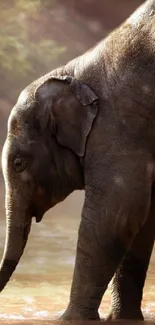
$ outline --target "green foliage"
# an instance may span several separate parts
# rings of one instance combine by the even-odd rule
[[[65,51],[65,47],[61,46],[55,41],[48,38],[41,31],[38,26],[42,24],[42,14],[41,10],[42,6],[42,0],[7,0],[7,1],[0,3],[0,70],[5,76],[9,75],[9,78],[16,76],[20,79],[22,77],[26,78],[29,73],[36,75],[35,74],[37,64],[44,67],[49,65],[52,61]]]

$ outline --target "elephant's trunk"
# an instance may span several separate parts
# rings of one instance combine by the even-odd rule
[[[10,208],[6,207],[6,235],[4,252],[1,263],[0,268],[0,290],[1,292],[9,280],[19,261],[23,253],[25,246],[27,242],[28,235],[31,227],[31,218],[26,216],[26,212],[20,210],[23,210],[18,208],[13,207],[13,209],[9,207]]]

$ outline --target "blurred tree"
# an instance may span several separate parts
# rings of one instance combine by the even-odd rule
[[[0,94],[4,93],[4,89],[6,89],[12,84],[14,79],[16,79],[16,84],[20,83],[24,84],[26,81],[37,77],[38,70],[45,70],[49,66],[51,61],[52,61],[65,51],[65,47],[60,45],[55,41],[48,38],[47,37],[44,32],[39,33],[38,25],[42,25],[42,23],[41,0],[9,0],[0,3],[0,70],[1,78],[4,82],[2,87],[0,87]],[[6,88],[5,81],[7,82],[7,88]],[[11,97],[11,91],[9,93]],[[50,1],[51,5],[52,1]]]
[[[58,65],[67,61],[71,58],[83,52],[93,45],[108,33],[108,31],[121,21],[122,17],[127,16],[127,12],[132,11],[134,7],[142,2],[142,0],[117,0],[118,7],[114,6],[115,0],[104,1],[89,0],[6,0],[0,2],[0,75],[3,82],[0,86],[0,99],[6,99],[14,102],[17,95],[23,87],[34,79]]]

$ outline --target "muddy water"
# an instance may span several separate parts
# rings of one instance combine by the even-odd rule
[[[65,309],[68,300],[75,257],[75,251],[78,227],[80,220],[80,213],[83,200],[83,194],[75,193],[71,198],[46,214],[43,220],[40,224],[33,223],[32,229],[26,249],[19,265],[11,280],[0,296],[0,320],[14,319],[17,320],[32,319],[39,320],[56,319],[61,312]],[[153,253],[146,283],[143,302],[143,308],[146,318],[155,319],[155,253]],[[110,305],[110,285],[101,304],[100,312],[101,316],[107,315]],[[3,216],[0,220],[0,254],[3,250],[5,232],[5,221]],[[2,205],[1,214],[5,212]]]

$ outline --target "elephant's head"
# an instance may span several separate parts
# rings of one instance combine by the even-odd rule
[[[86,85],[79,81],[70,77],[61,77],[54,78],[48,75],[34,82],[23,91],[11,113],[8,122],[8,132],[7,137],[2,154],[2,166],[6,190],[6,218],[7,222],[5,247],[0,270],[0,290],[2,290],[8,281],[18,263],[25,247],[30,229],[32,217],[35,217],[37,222],[41,220],[44,213],[50,208],[59,202],[63,200],[75,189],[82,189],[84,186],[84,179],[80,162],[85,153],[86,145],[86,140],[91,129],[93,121],[97,113],[97,109],[96,102],[97,98],[93,91]]]

